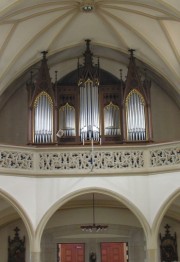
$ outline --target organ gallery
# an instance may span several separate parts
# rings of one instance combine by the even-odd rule
[[[83,144],[93,142],[97,144],[116,144],[134,142],[147,142],[152,141],[152,134],[151,111],[150,92],[151,82],[147,77],[145,73],[143,75],[137,68],[133,49],[129,50],[130,55],[127,75],[124,81],[121,69],[119,80],[106,71],[100,68],[100,58],[93,56],[90,45],[90,40],[86,40],[86,48],[82,58],[78,59],[77,69],[67,75],[61,79],[57,79],[58,72],[55,72],[55,82],[52,83],[48,67],[47,52],[42,52],[43,56],[39,70],[36,74],[31,73],[31,78],[27,84],[29,99],[29,125],[28,144]]]

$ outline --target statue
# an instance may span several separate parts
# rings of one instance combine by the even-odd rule
[[[91,250],[90,257],[90,262],[96,262],[96,253],[92,251]]]

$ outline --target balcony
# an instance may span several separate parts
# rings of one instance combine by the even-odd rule
[[[35,147],[29,146],[25,147],[4,145],[0,145],[0,174],[32,176],[66,176],[70,175],[81,176],[90,176],[99,175],[103,176],[112,175],[146,175],[154,173],[175,171],[180,170],[180,141],[176,142],[133,146],[124,145],[114,146],[95,146],[92,148],[91,146],[67,147]]]

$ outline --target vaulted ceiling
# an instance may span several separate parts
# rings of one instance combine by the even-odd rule
[[[101,60],[101,67],[109,71],[118,76],[120,67],[120,64],[126,67],[128,63],[128,49],[136,49],[135,54],[138,60],[145,64],[149,70],[164,79],[170,92],[174,93],[176,98],[180,95],[180,0],[104,0],[42,0],[0,0],[0,71],[0,95],[18,78],[32,66],[36,64],[41,58],[41,51],[48,50],[48,57],[50,61],[50,67],[54,69],[58,68],[61,76],[76,68],[77,57],[81,56],[85,49],[84,39],[91,39],[95,56],[99,56]],[[92,7],[92,11],[84,11],[83,7]]]

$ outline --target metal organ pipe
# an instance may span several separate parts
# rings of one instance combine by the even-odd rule
[[[99,140],[99,116],[98,95],[98,87],[94,86],[93,82],[88,79],[83,86],[80,87],[80,131],[81,141],[94,139],[92,140]]]
[[[145,120],[145,109],[143,101],[141,97],[138,93],[133,90],[129,95],[129,99],[128,97],[126,104],[127,116],[127,125],[128,135],[128,139],[133,141],[141,141],[146,139]]]
[[[40,103],[41,107],[41,120],[40,118],[41,122],[40,124],[41,126],[40,133],[41,137],[40,135],[41,141],[41,143],[44,143],[44,134],[43,130],[44,126],[44,113],[43,115],[44,111],[45,107],[44,109],[44,102],[43,104],[44,100],[42,95],[41,104]]]
[[[64,136],[74,136],[75,134],[75,110],[73,106],[71,106],[67,103],[59,109],[59,128],[64,131],[63,132]]]
[[[104,108],[104,112],[105,124],[104,122],[105,128],[105,135],[120,135],[120,116],[119,107],[115,105],[111,102],[109,102],[111,103]]]
[[[34,115],[35,119],[34,121],[35,125],[34,130],[34,139],[35,143],[48,143],[52,142],[52,114],[53,116],[52,108],[52,104],[48,95],[43,92],[43,93],[39,95],[39,96],[35,102],[34,109],[35,113]]]

